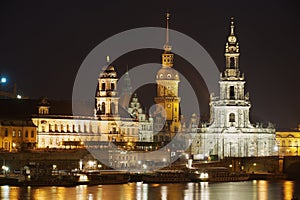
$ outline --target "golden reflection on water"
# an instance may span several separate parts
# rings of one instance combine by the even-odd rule
[[[268,182],[265,180],[259,180],[258,182],[257,180],[258,194],[258,199],[261,200],[268,200]]]
[[[294,192],[294,182],[292,181],[286,181],[283,183],[283,187],[284,199],[291,200],[293,196]]]
[[[167,200],[167,186],[161,186],[161,200]]]
[[[296,187],[300,187],[299,183],[296,183],[292,181],[265,181],[261,180],[257,181],[220,183],[209,183],[205,182],[195,183],[169,184],[158,184],[132,183],[116,185],[107,185],[91,186],[81,185],[74,187],[18,187],[0,186],[0,199],[6,200],[11,199],[20,199],[24,200],[28,199],[49,200],[69,199],[74,200],[129,200],[133,199],[140,200],[150,200],[154,199],[171,200],[177,199],[192,200],[223,199],[240,200],[257,199],[261,200],[274,199],[284,199],[291,200]]]

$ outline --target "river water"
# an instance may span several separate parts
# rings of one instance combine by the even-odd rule
[[[257,200],[255,199],[264,200],[272,199],[280,200],[282,199],[291,200],[294,193],[300,200],[300,182],[288,181],[268,181],[261,180],[257,181],[236,182],[216,183],[195,183],[161,184],[153,184],[133,183],[114,185],[108,185],[90,186],[82,185],[74,187],[18,187],[0,186],[1,194],[0,200],[15,199],[23,200],[27,199],[46,200],[68,199],[73,200],[94,200],[98,199],[109,200],[129,200],[133,199],[140,200],[154,200],[158,199],[167,200],[178,200],[183,199],[188,200],[197,199],[230,200]]]

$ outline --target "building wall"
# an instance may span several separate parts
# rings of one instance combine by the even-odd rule
[[[276,134],[276,140],[277,144],[276,149],[278,151],[278,155],[281,156],[299,156],[300,154],[299,150],[300,142],[300,131],[295,130],[293,131],[277,131]]]
[[[16,151],[22,148],[33,147],[35,146],[37,135],[37,128],[31,124],[27,124],[27,122],[25,121],[11,120],[13,121],[6,121],[5,123],[1,123],[0,126],[0,147],[2,150],[9,151]]]

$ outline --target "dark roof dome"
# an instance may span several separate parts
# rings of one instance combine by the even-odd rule
[[[114,67],[112,65],[108,65],[110,66],[104,67],[102,68],[103,72],[100,73],[100,77],[103,78],[116,78],[117,76],[117,74]]]
[[[169,67],[164,67],[162,68],[157,72],[156,79],[161,80],[179,80],[179,75],[177,71],[177,70],[174,69]]]

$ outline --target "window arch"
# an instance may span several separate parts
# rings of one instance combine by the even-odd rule
[[[229,122],[235,122],[235,114],[234,113],[230,113],[229,116]]]

